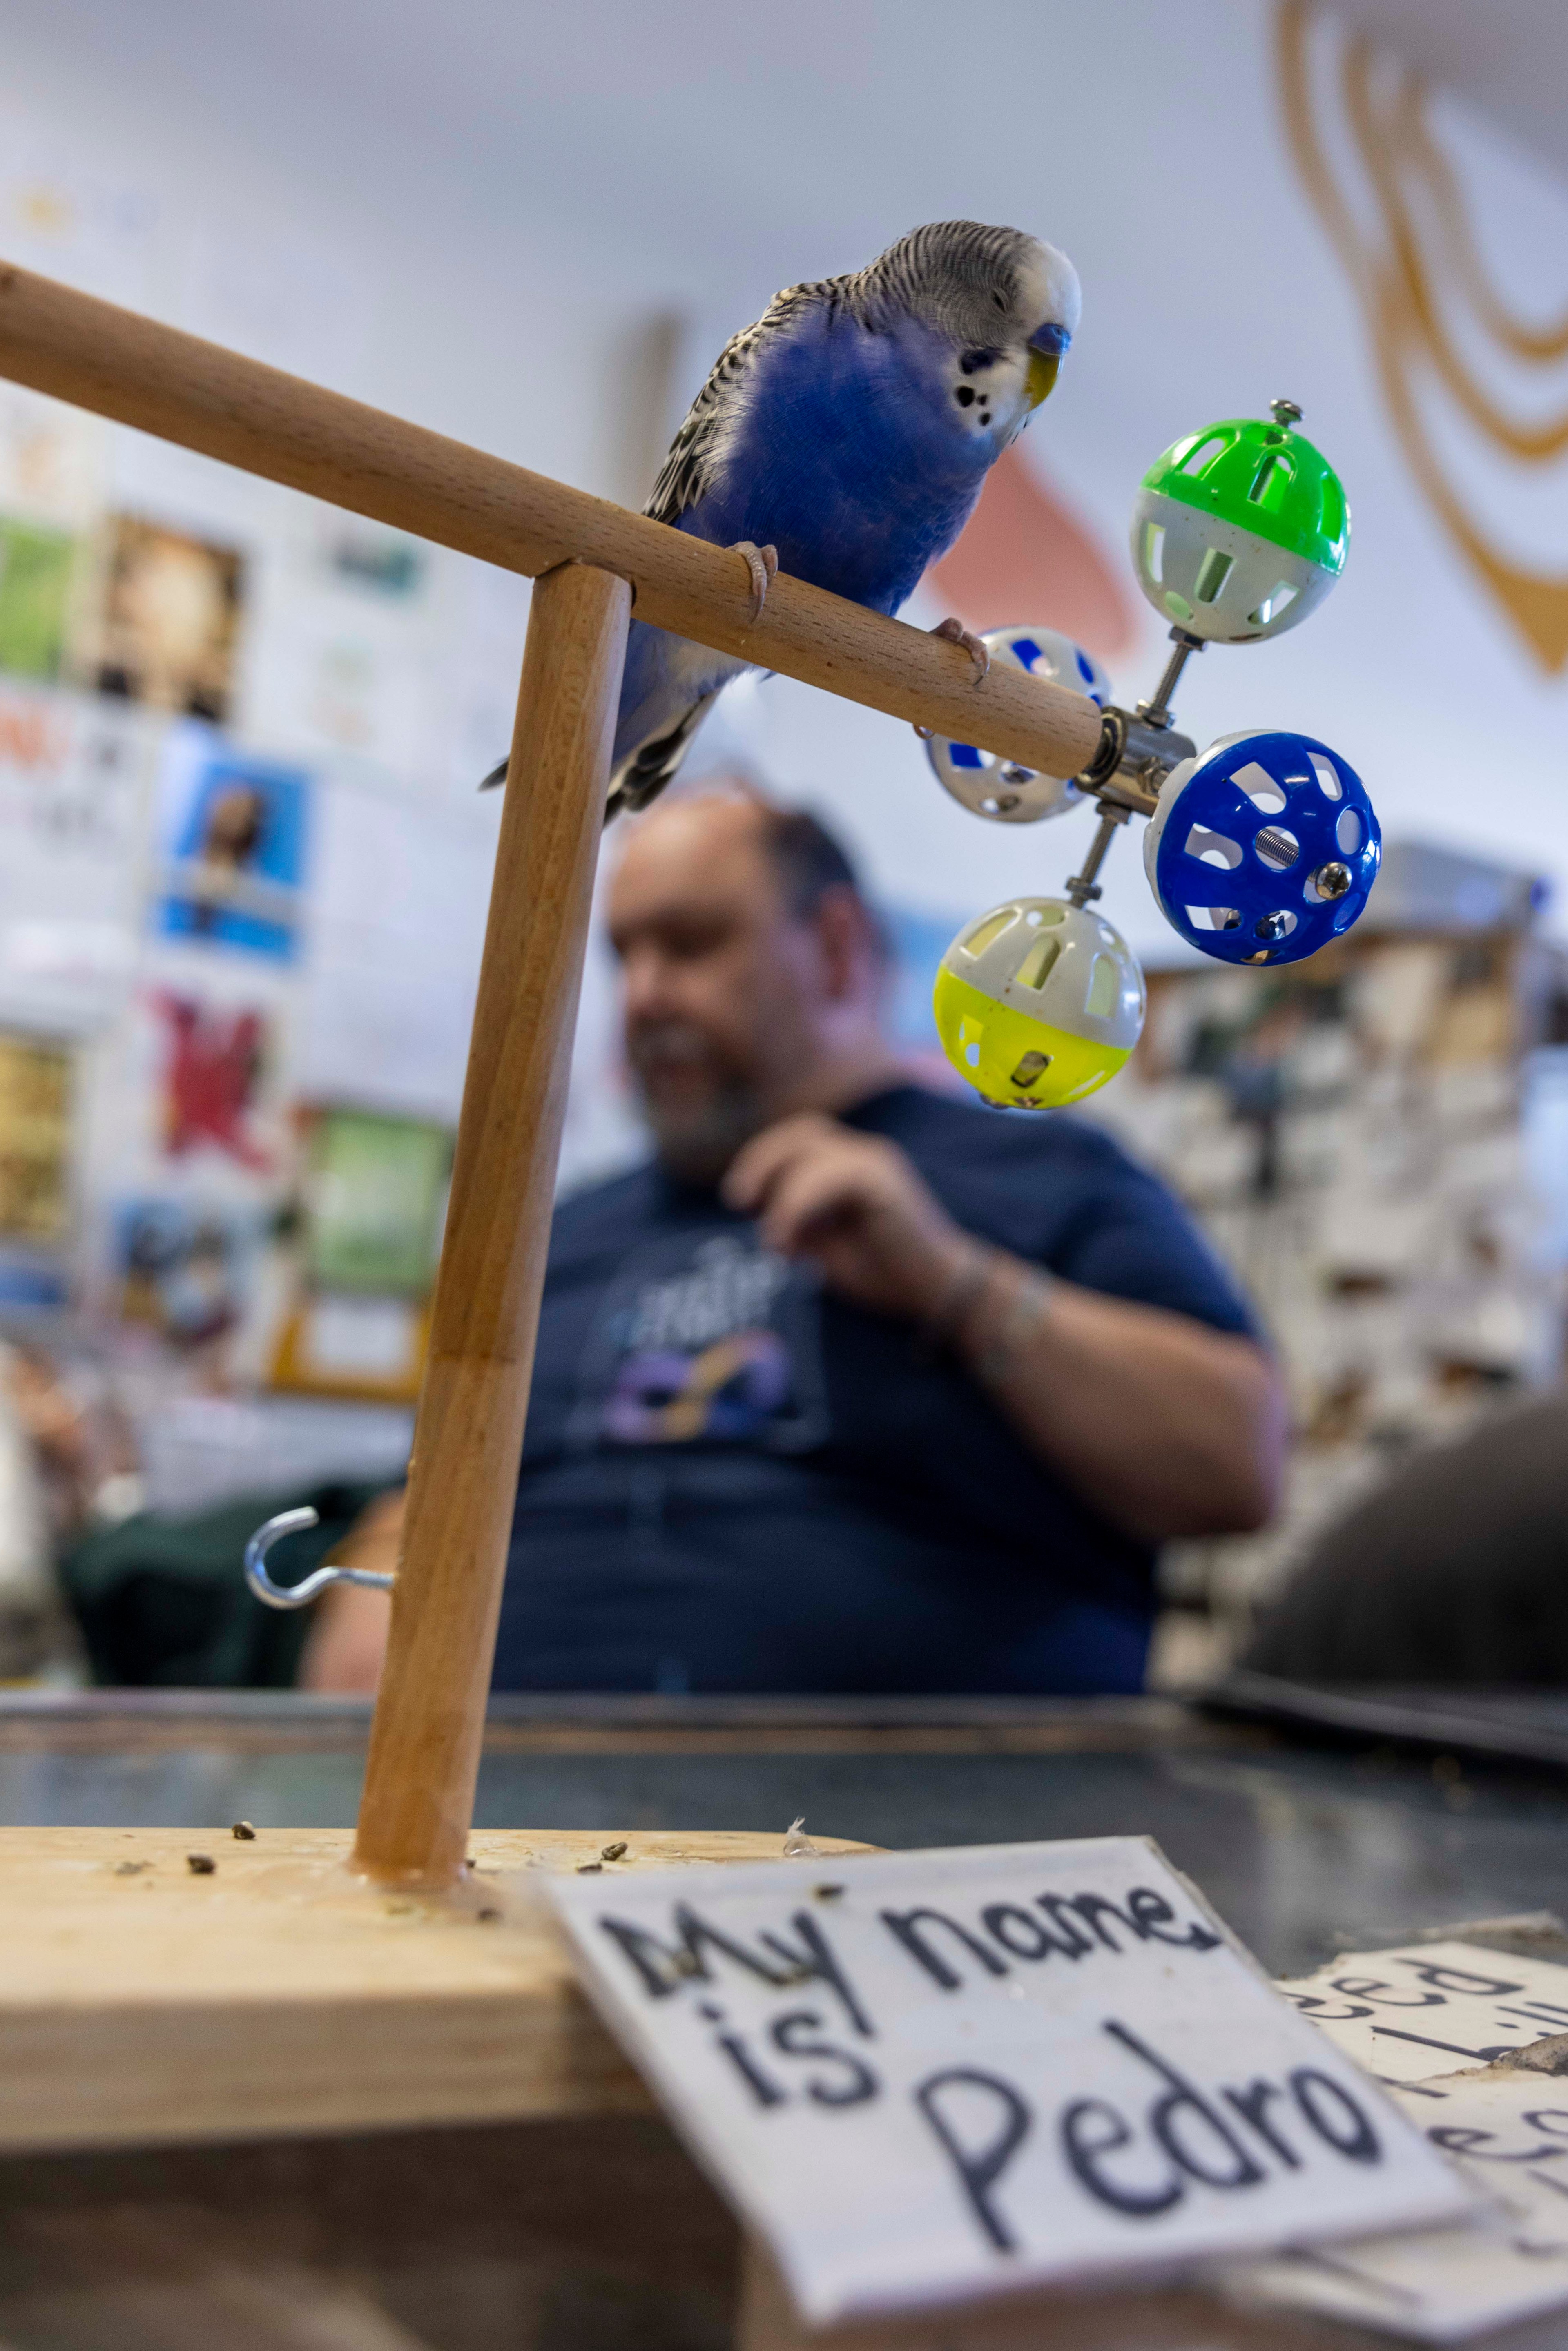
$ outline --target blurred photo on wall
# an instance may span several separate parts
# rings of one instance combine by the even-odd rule
[[[114,514],[106,522],[99,559],[98,590],[74,665],[81,682],[104,694],[221,725],[229,716],[244,598],[244,560],[238,550],[133,515]]]
[[[164,935],[291,964],[298,955],[301,893],[305,883],[309,786],[304,774],[238,755],[201,730],[178,730],[171,741],[162,780],[163,889],[155,911],[155,928]]]

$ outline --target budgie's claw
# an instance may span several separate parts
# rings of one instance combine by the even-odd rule
[[[982,639],[967,629],[957,618],[949,616],[934,627],[930,633],[959,645],[967,653],[974,667],[974,683],[979,684],[988,675],[990,664],[990,654]]]
[[[743,555],[750,573],[752,590],[752,602],[748,621],[753,624],[762,613],[769,586],[779,569],[777,548],[770,544],[759,548],[752,541],[741,541],[731,550]]]

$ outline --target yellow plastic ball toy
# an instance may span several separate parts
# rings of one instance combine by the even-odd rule
[[[1117,931],[1095,914],[1059,899],[1019,898],[976,919],[954,939],[938,970],[934,997],[936,1021],[944,1050],[954,1069],[988,1101],[1000,1107],[1051,1108],[1082,1099],[1107,1082],[1124,1064],[1142,1029],[1146,995],[1139,964]]]

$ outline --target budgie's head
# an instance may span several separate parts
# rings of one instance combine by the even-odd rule
[[[952,361],[946,392],[965,428],[1007,444],[1049,392],[1080,320],[1081,291],[1076,270],[1061,251],[1022,231],[966,221],[929,224],[907,234],[850,282],[862,312],[872,319],[901,312],[919,320],[949,348]]]

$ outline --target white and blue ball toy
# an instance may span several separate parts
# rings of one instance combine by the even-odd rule
[[[1070,779],[1050,777],[1000,758],[974,746],[934,736],[926,745],[931,764],[945,790],[972,812],[993,821],[1015,824],[1034,823],[1081,804],[1082,798]],[[989,632],[982,637],[994,663],[1022,669],[1030,674],[1084,695],[1103,708],[1113,691],[1104,667],[1066,636],[1052,629],[1019,625]]]
[[[1284,731],[1221,737],[1202,757],[1180,762],[1165,782],[1144,839],[1145,871],[1162,911],[1181,937],[1207,956],[1233,964],[1278,964],[1304,959],[1353,925],[1364,909],[1379,865],[1381,832],[1369,797],[1349,765],[1314,738]]]

